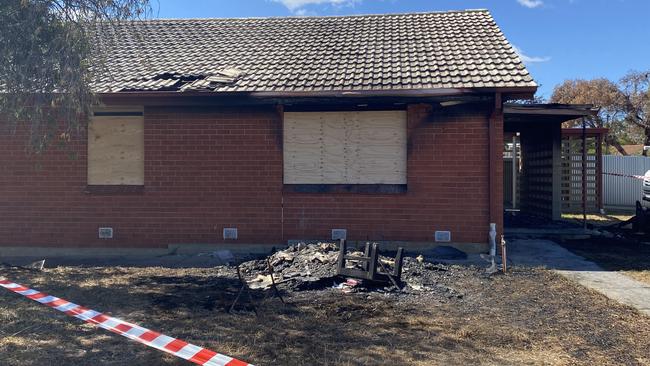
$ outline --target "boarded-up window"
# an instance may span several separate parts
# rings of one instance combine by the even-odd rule
[[[352,112],[285,112],[284,117],[284,184],[406,184],[406,111],[354,111]]]
[[[96,111],[89,124],[88,133],[88,185],[144,185],[144,123],[142,109],[138,110],[131,109],[109,110]]]

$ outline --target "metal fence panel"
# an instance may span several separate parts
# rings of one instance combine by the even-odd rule
[[[603,183],[604,205],[610,207],[626,207],[633,208],[636,201],[641,199],[642,185],[642,180],[628,177],[623,177],[608,175],[607,173],[630,175],[638,175],[643,176],[647,170],[650,170],[650,158],[641,156],[625,156],[605,155],[603,158]]]

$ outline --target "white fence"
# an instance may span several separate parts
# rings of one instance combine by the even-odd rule
[[[607,207],[626,207],[633,208],[636,201],[641,199],[642,180],[626,177],[622,177],[603,174],[603,204]],[[641,156],[623,156],[605,155],[603,158],[603,173],[608,173],[643,176],[647,170],[650,170],[650,158]]]

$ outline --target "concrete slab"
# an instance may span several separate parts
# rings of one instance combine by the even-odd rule
[[[603,269],[594,263],[587,260],[580,256],[573,253],[554,242],[549,240],[537,239],[513,239],[507,241],[507,249],[508,259],[512,261],[514,265],[520,265],[536,267],[540,266],[556,270],[581,271],[603,271]]]
[[[415,253],[416,252],[430,250],[438,246],[449,246],[468,254],[486,253],[489,249],[487,243],[473,243],[451,242],[434,242],[398,241],[392,241],[372,240],[371,243],[378,243],[381,250],[393,251],[402,246],[407,251]],[[315,243],[324,242],[324,240],[314,239],[303,240],[291,239],[287,241],[289,245],[294,245],[300,243]],[[347,244],[352,247],[362,248],[367,241],[365,240],[346,240]]]
[[[605,235],[602,231],[579,228],[505,228],[504,233],[507,237],[514,238],[527,238],[544,239],[548,238],[553,239],[557,238],[566,239],[587,239],[593,236],[601,236]]]
[[[270,253],[273,248],[286,247],[286,245],[278,244],[259,244],[241,243],[231,244],[188,243],[184,244],[170,244],[165,247],[96,247],[90,246],[68,247],[28,246],[0,246],[0,257],[15,257],[32,256],[36,252],[39,256],[52,257],[93,257],[97,258],[126,257],[141,257],[160,256],[177,254],[184,255],[195,255],[209,253],[222,250],[228,250],[236,254],[242,255],[254,253],[257,254],[263,254]]]
[[[3,264],[23,266],[38,260],[45,259],[45,267],[50,268],[62,266],[103,267],[153,267],[176,268],[207,268],[226,264],[226,262],[219,257],[208,255],[203,256],[199,255],[166,255],[162,256],[105,256],[97,257],[75,256],[18,256],[14,257],[10,256],[0,257],[0,262]]]
[[[552,241],[546,240],[527,240],[515,239],[508,241],[508,256],[512,261],[514,265],[535,266],[541,266],[555,271],[563,276],[591,289],[595,290],[616,301],[635,308],[650,317],[650,285],[638,281],[618,272],[607,271],[595,264],[571,252]]]
[[[176,268],[211,267],[247,260],[257,255],[265,255],[271,252],[274,246],[267,244],[174,244],[164,248],[138,248],[82,247],[78,248],[68,247],[30,247],[26,246],[0,247],[0,264],[23,265],[39,260],[46,259],[45,267],[66,266],[91,266],[156,267]]]

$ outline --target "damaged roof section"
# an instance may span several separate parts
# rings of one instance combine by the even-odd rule
[[[503,88],[534,91],[536,84],[513,48],[503,34],[488,11],[484,10],[353,16],[222,19],[162,19],[97,25],[97,46],[105,49],[107,74],[94,84],[94,90],[100,94],[124,91],[187,91],[192,90],[216,92],[273,93],[362,91],[386,92],[446,89]]]
[[[109,89],[113,92],[132,91],[213,91],[220,87],[235,83],[244,73],[240,70],[235,68],[225,68],[212,72],[202,72],[188,73],[184,74],[175,72],[164,72],[156,74],[150,77],[135,78],[130,80],[126,80],[118,87]]]

